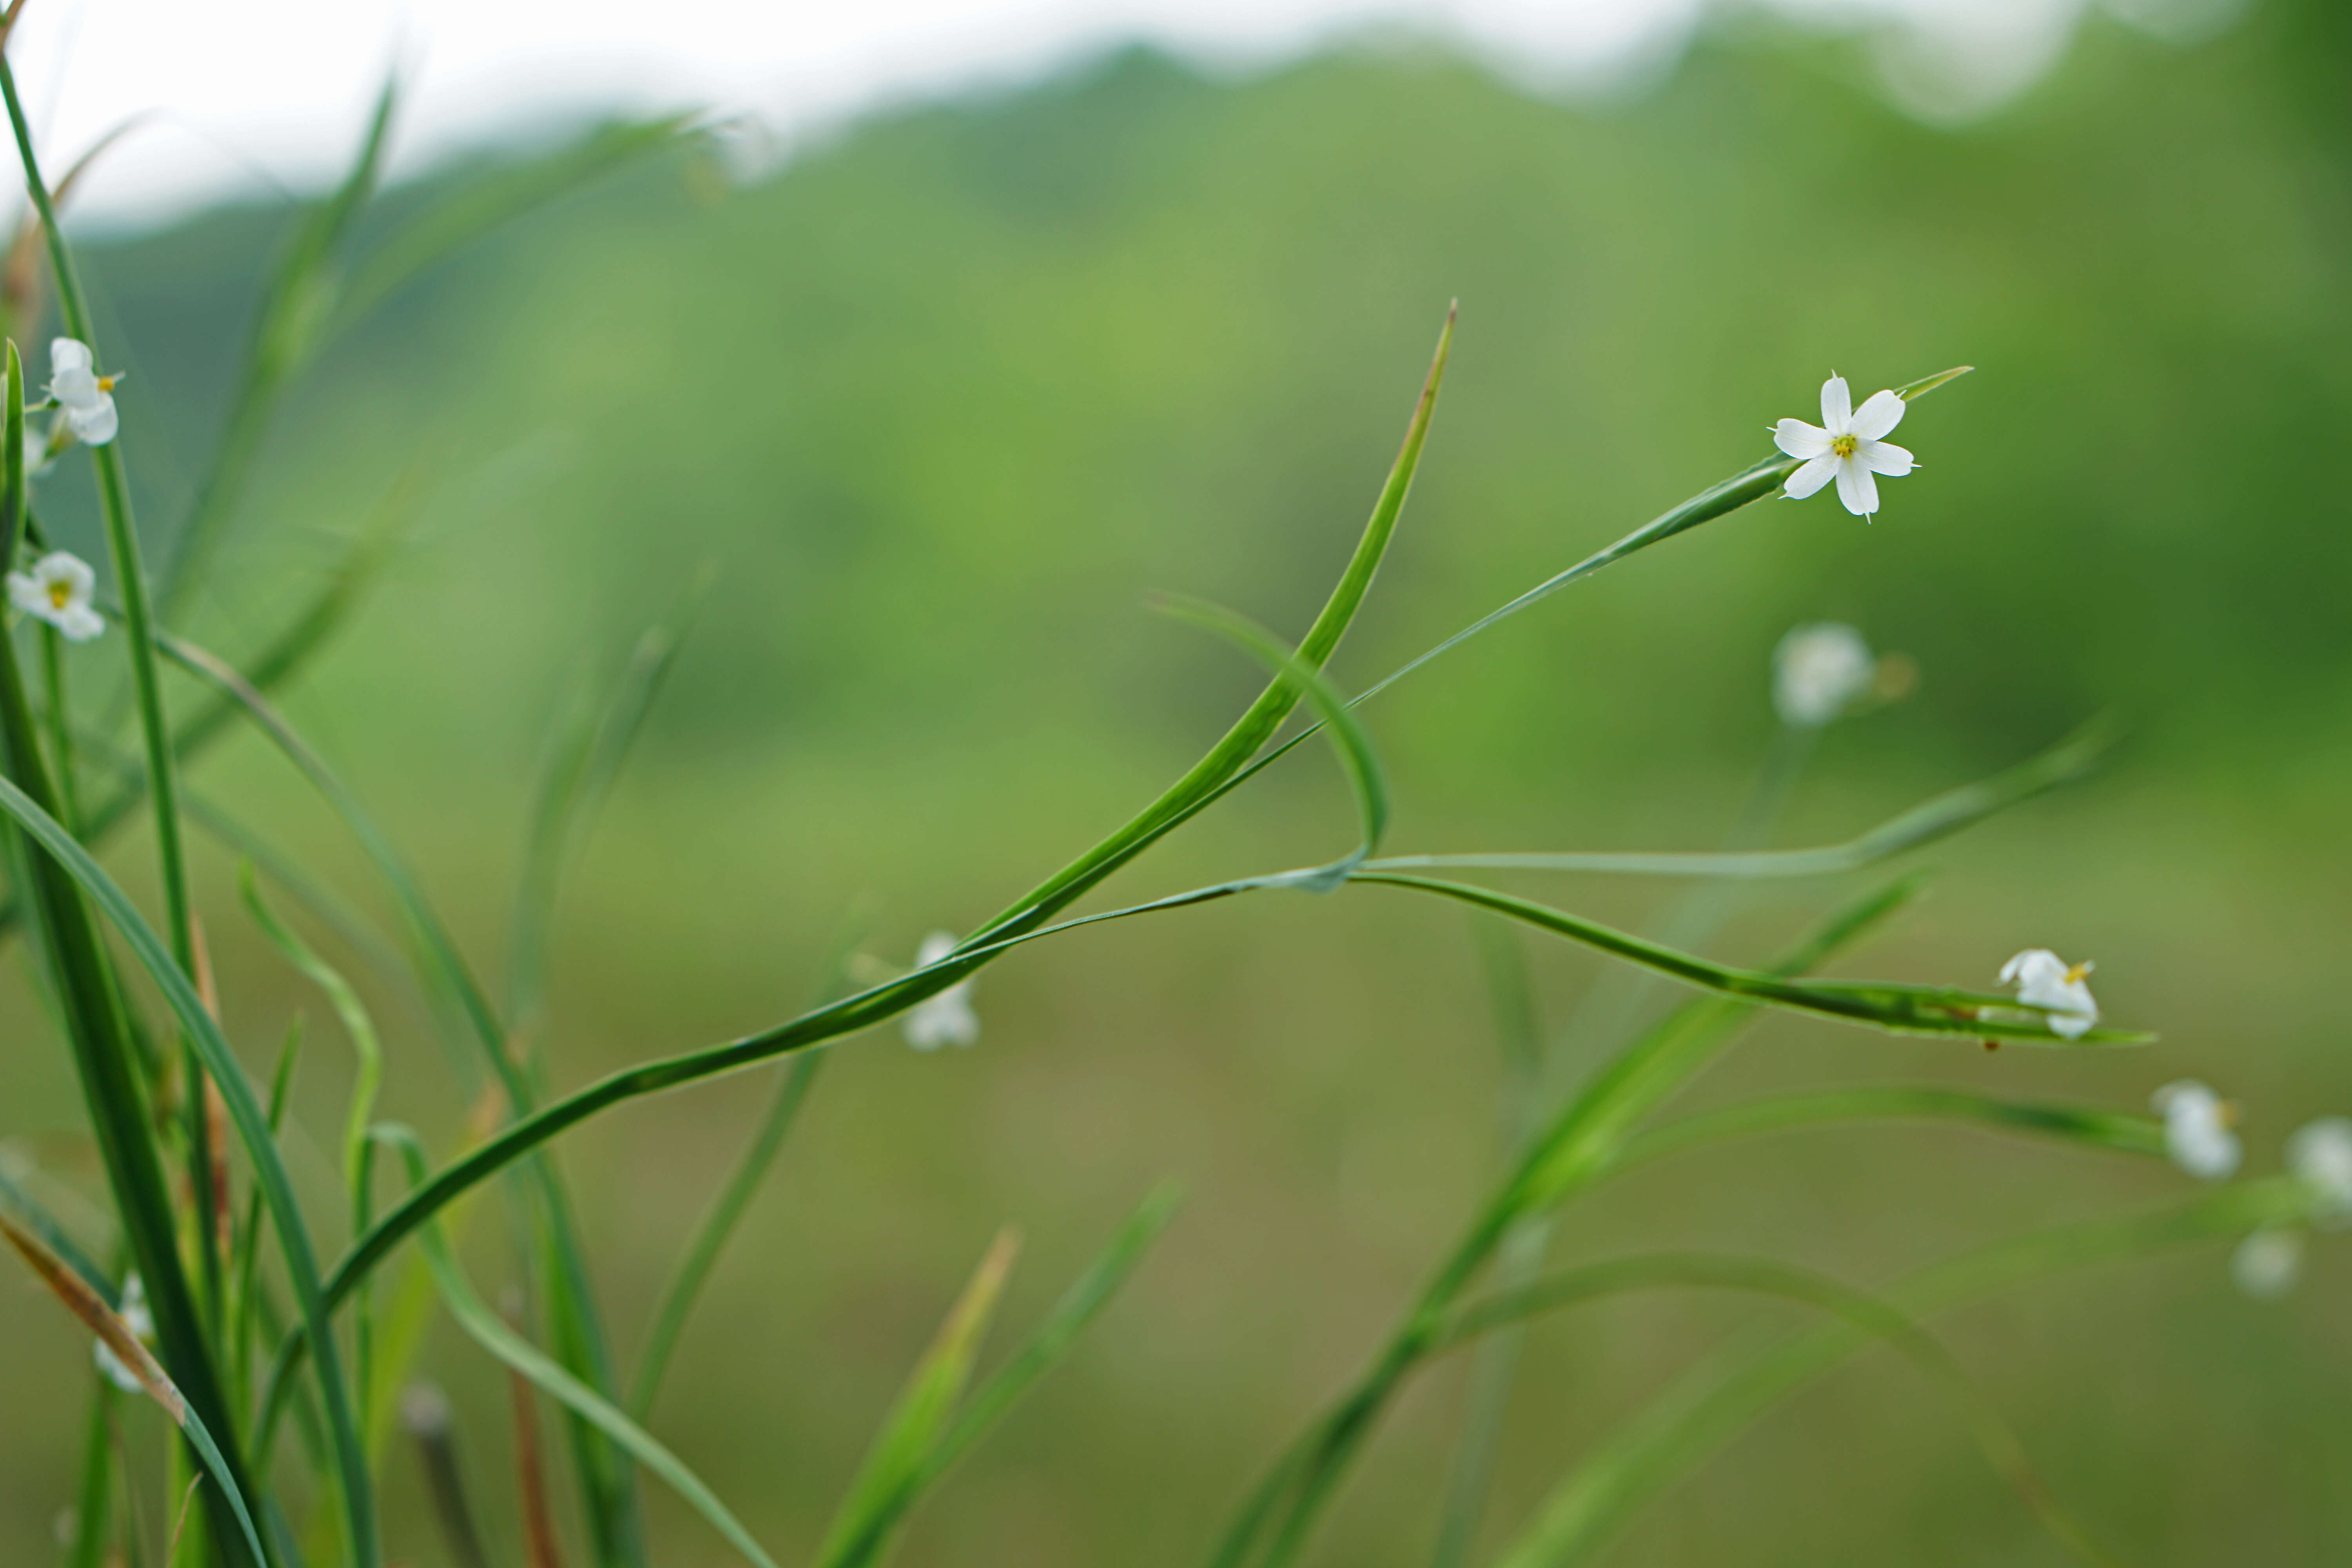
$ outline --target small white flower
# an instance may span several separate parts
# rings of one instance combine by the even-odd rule
[[[2307,1185],[2315,1198],[2315,1217],[2332,1227],[2352,1225],[2352,1119],[2335,1115],[2309,1122],[2291,1136],[2284,1152],[2289,1169]]]
[[[2305,1244],[2302,1233],[2290,1227],[2268,1226],[2250,1233],[2234,1251],[2231,1262],[2231,1274],[2239,1289],[2257,1300],[2273,1300],[2287,1294],[2300,1278]]]
[[[2164,1119],[2166,1154],[2184,1172],[2201,1180],[2222,1180],[2236,1171],[2242,1156],[2241,1142],[2230,1127],[2235,1119],[2235,1110],[2201,1081],[2181,1080],[2162,1086],[2152,1095],[2151,1105]]]
[[[126,1276],[117,1313],[136,1338],[152,1345],[156,1332],[140,1275],[134,1272]],[[145,1388],[136,1376],[102,1341],[93,1343],[94,1360],[99,1371],[117,1386],[131,1394],[142,1394]]]
[[[907,1043],[919,1051],[933,1051],[945,1045],[970,1047],[979,1040],[982,1026],[971,1001],[973,981],[966,979],[918,1004],[906,1015],[902,1027]],[[947,957],[957,947],[957,938],[942,930],[928,935],[918,952],[917,969],[925,968]]]
[[[58,338],[51,342],[49,391],[65,411],[66,421],[75,436],[88,445],[103,446],[113,439],[118,431],[118,416],[111,394],[118,378],[95,374],[93,353],[88,345],[72,338]]]
[[[1900,422],[1906,408],[1903,399],[1891,390],[1877,391],[1857,410],[1853,407],[1845,379],[1832,374],[1822,390],[1822,427],[1793,418],[1781,419],[1773,431],[1779,449],[1803,461],[1783,484],[1789,499],[1809,498],[1835,478],[1840,500],[1851,513],[1868,518],[1879,508],[1874,475],[1898,477],[1911,473],[1915,464],[1911,452],[1883,440]]]
[[[1823,622],[1794,626],[1779,643],[1774,653],[1774,703],[1783,722],[1801,728],[1817,728],[1837,719],[1852,701],[1874,687],[1878,665],[1860,634],[1848,625]]]
[[[2088,962],[2069,967],[2050,950],[2034,949],[2017,953],[2000,969],[2000,979],[2018,985],[2021,1002],[2050,1010],[2042,1018],[2053,1032],[2065,1039],[2077,1039],[2095,1025],[2099,1016],[2097,1006],[2084,979],[2095,967]]]
[[[36,562],[29,572],[10,572],[5,580],[9,602],[19,610],[54,626],[69,640],[82,642],[97,637],[105,628],[105,621],[91,605],[95,577],[90,566],[68,552],[56,551]]]

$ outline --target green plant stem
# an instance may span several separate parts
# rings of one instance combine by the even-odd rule
[[[47,712],[49,726],[51,758],[61,812],[60,822],[79,837],[81,818],[78,797],[77,773],[62,652],[63,638],[56,627],[44,623],[39,630]]]
[[[111,1437],[115,1388],[104,1374],[92,1374],[84,1436],[81,1474],[74,1518],[73,1535],[66,1559],[67,1568],[103,1568],[110,1532],[112,1500],[115,1489],[114,1452]]]

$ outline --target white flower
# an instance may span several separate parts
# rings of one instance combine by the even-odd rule
[[[2201,1081],[2181,1079],[2160,1087],[2152,1096],[2151,1106],[2164,1118],[2166,1152],[2178,1168],[2201,1180],[2223,1180],[2236,1170],[2242,1155],[2241,1143],[2230,1126],[2235,1119],[2235,1110]]]
[[[2288,1168],[2310,1188],[2315,1199],[2315,1217],[2334,1227],[2352,1224],[2352,1119],[2335,1115],[2309,1122],[2291,1136],[2284,1152]]]
[[[80,643],[94,638],[105,629],[105,622],[92,606],[94,574],[90,566],[70,552],[57,550],[37,561],[29,572],[10,572],[5,579],[8,599],[17,609],[56,626],[68,639]]]
[[[2280,1298],[2292,1289],[2300,1277],[2305,1240],[2301,1232],[2289,1227],[2267,1226],[2250,1233],[2233,1252],[2231,1263],[2231,1277],[2241,1291],[2260,1300]]]
[[[1782,637],[1774,653],[1774,703],[1782,721],[1796,727],[1816,728],[1835,720],[1853,700],[1873,688],[1878,666],[1861,635],[1850,626],[1826,622],[1797,626]]]
[[[95,375],[93,353],[89,346],[70,337],[52,340],[50,393],[65,411],[65,418],[75,437],[90,446],[103,446],[113,439],[118,430],[118,417],[111,393],[118,377]]]
[[[2100,1015],[2084,979],[2094,967],[2089,962],[2069,967],[2050,950],[2035,949],[2017,953],[2000,969],[2000,981],[2017,984],[2021,1002],[2050,1010],[2042,1018],[2054,1033],[2066,1039],[2077,1039],[2093,1026]]]
[[[968,978],[918,1004],[906,1015],[902,1027],[906,1041],[918,1051],[932,1051],[945,1045],[970,1047],[980,1038],[981,1024],[970,999],[974,983]],[[928,935],[918,951],[917,968],[926,968],[947,957],[957,947],[957,938],[942,930]]]
[[[1823,385],[1821,397],[1824,428],[1792,418],[1781,419],[1773,431],[1776,443],[1786,455],[1804,460],[1783,484],[1790,500],[1811,496],[1835,478],[1841,500],[1851,513],[1868,518],[1879,508],[1874,473],[1896,478],[1910,473],[1915,465],[1911,452],[1883,440],[1900,422],[1906,408],[1903,399],[1891,390],[1877,391],[1857,411],[1852,407],[1849,389],[1843,378],[1833,374]]]
[[[152,1344],[156,1332],[140,1276],[134,1272],[126,1276],[117,1313],[136,1338]],[[144,1385],[102,1341],[93,1343],[94,1359],[99,1371],[123,1391],[136,1394],[144,1392]]]

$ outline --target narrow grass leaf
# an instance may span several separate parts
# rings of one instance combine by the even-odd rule
[[[997,1235],[908,1380],[854,1478],[813,1562],[814,1568],[859,1568],[880,1561],[912,1498],[911,1482],[923,1472],[953,1416],[1019,1248],[1018,1235],[1008,1229]]]
[[[1688,1117],[1651,1130],[1626,1145],[1615,1163],[1622,1170],[1699,1148],[1775,1132],[1865,1122],[1919,1120],[1948,1121],[2118,1152],[2158,1156],[2166,1153],[2163,1123],[2147,1116],[2061,1105],[2011,1101],[1971,1092],[1937,1088],[1894,1086],[1854,1089],[1763,1099]]]
[[[1370,870],[1454,869],[1507,869],[1664,876],[1700,879],[1756,879],[1829,876],[1864,868],[1952,835],[2001,810],[2087,775],[2120,737],[2120,725],[2103,715],[2049,750],[2000,774],[1937,796],[1843,844],[1801,849],[1711,853],[1534,852],[1391,856],[1366,862]]]
[[[608,1436],[635,1460],[658,1477],[746,1559],[764,1568],[776,1565],[735,1517],[691,1469],[615,1406],[509,1326],[474,1290],[436,1226],[423,1232],[418,1239],[446,1307],[462,1330],[489,1354]],[[423,1179],[427,1168],[421,1144],[406,1128],[381,1123],[371,1130],[372,1137],[398,1151],[412,1182]]]
[[[233,1510],[256,1563],[268,1562],[245,1495],[208,1429],[146,1347],[89,1283],[36,1233],[0,1209],[0,1232],[50,1292],[99,1339],[179,1428]]]

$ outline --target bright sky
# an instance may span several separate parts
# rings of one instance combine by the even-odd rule
[[[874,106],[992,82],[1018,82],[1116,43],[1148,38],[1213,61],[1258,64],[1369,29],[1407,27],[1454,38],[1531,84],[1575,89],[1673,56],[1711,0],[29,0],[8,52],[53,172],[131,114],[152,114],[95,169],[76,202],[81,217],[112,223],[147,221],[228,195],[320,184],[347,157],[367,104],[389,64],[402,63],[412,87],[396,163],[405,167],[566,114],[702,106],[751,114],[785,142]],[[2092,5],[2166,30],[2200,30],[2234,11],[2242,0],[1754,0],[1835,30],[1874,29],[1892,82],[1927,108],[1967,108],[1997,100],[2040,73]]]

